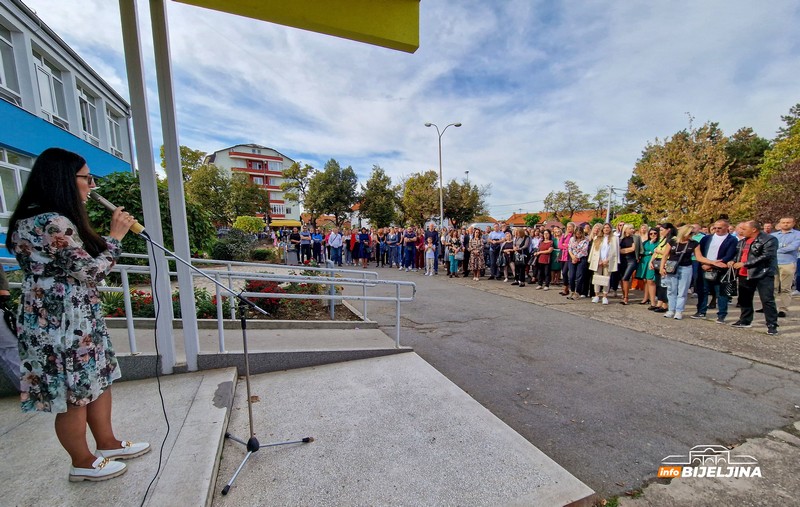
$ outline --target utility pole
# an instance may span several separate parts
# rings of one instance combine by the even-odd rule
[[[612,197],[615,193],[615,191],[623,191],[624,189],[614,187],[610,185],[605,185],[608,190],[608,200],[606,218],[605,222],[610,224],[611,216]]]

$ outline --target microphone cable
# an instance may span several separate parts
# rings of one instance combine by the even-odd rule
[[[159,451],[158,467],[153,477],[148,485],[141,502],[140,507],[144,506],[148,493],[156,480],[161,470],[164,449],[170,430],[170,426],[164,400],[159,371],[159,358],[160,358],[157,334],[158,328],[158,320],[161,308],[158,288],[158,262],[154,263],[152,289],[154,296],[156,312],[155,311],[154,332],[155,356],[155,373],[162,410],[167,429],[166,433],[162,441]],[[152,245],[152,240],[146,231],[144,230],[139,234],[146,238],[151,256],[151,258],[155,258],[154,248]]]

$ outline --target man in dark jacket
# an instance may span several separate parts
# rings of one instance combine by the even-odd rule
[[[736,258],[738,242],[735,237],[728,233],[729,223],[725,220],[719,220],[713,225],[714,233],[701,238],[699,244],[700,252],[709,260],[727,263]],[[697,319],[705,319],[708,306],[708,298],[709,294],[713,296],[717,294],[720,282],[725,270],[706,264],[700,264],[700,270],[695,283],[696,291],[698,295],[697,312],[690,318]],[[717,323],[723,324],[728,312],[729,298],[724,294],[720,293],[718,299]]]
[[[735,260],[728,263],[739,273],[739,302],[741,309],[740,318],[732,327],[747,328],[752,327],[754,294],[757,291],[762,302],[769,335],[778,335],[778,314],[774,294],[774,279],[777,269],[777,259],[778,241],[775,237],[762,232],[760,224],[754,220],[740,224],[741,239],[738,244]]]

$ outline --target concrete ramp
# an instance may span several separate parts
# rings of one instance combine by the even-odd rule
[[[250,459],[227,496],[220,495],[221,488],[229,480],[245,454],[243,446],[229,440],[225,442],[212,504],[219,506],[296,505],[332,506],[509,505],[531,506],[590,505],[593,491],[532,445],[414,353],[403,354],[253,376],[252,394],[261,400],[254,404],[255,432],[261,444],[313,436],[316,442],[262,449]],[[240,379],[227,431],[243,439],[249,437],[245,385]]]

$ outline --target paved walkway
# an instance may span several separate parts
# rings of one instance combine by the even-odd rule
[[[545,292],[530,286],[522,288],[484,279],[479,282],[387,270],[384,276],[417,282],[417,300],[404,307],[404,342],[460,387],[585,483],[607,497],[638,489],[654,477],[662,459],[702,443],[737,445],[753,435],[763,435],[800,420],[800,377],[795,359],[800,349],[796,336],[797,320],[786,319],[777,338],[766,335],[764,326],[741,330],[702,321],[666,319],[637,305],[598,305],[585,300],[567,301],[553,290]],[[784,470],[770,473],[785,491],[799,486],[793,470]],[[373,303],[369,314],[388,328],[391,323],[390,308]],[[764,497],[779,501],[781,497],[768,488],[759,489]],[[799,315],[795,299],[791,315]]]

